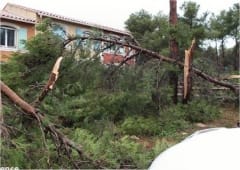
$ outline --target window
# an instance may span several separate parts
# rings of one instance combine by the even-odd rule
[[[15,47],[16,45],[16,29],[11,27],[5,26],[1,26],[0,29],[0,45],[6,47]]]
[[[59,24],[54,24],[53,29],[53,33],[58,36],[62,38],[63,39],[67,38],[66,37],[66,32],[64,26],[62,26]]]
[[[94,47],[92,47],[94,51],[99,51],[101,47],[101,43],[97,41],[94,41],[92,46]]]

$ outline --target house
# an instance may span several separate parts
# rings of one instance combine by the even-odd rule
[[[7,3],[4,8],[0,12],[0,17],[1,21],[0,26],[1,35],[0,54],[0,62],[4,62],[7,61],[13,52],[22,52],[26,51],[22,40],[28,40],[35,36],[38,32],[36,30],[36,25],[42,22],[44,18],[49,18],[55,23],[62,28],[53,31],[57,34],[62,35],[63,32],[70,35],[82,35],[86,32],[90,32],[94,30],[99,30],[105,35],[116,37],[126,37],[130,38],[132,37],[129,32],[116,29],[83,21],[78,20],[55,14],[43,11],[30,8],[15,4]],[[119,63],[126,57],[126,53],[129,49],[125,47],[119,47],[117,52],[110,49],[103,52],[101,58],[102,62],[105,64]],[[134,64],[136,61],[132,60],[127,62],[129,64]]]

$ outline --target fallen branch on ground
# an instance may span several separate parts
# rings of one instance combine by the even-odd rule
[[[45,117],[34,107],[25,101],[20,97],[4,83],[5,82],[0,81],[1,89],[2,94],[3,94],[9,98],[13,103],[17,104],[26,115],[40,122],[45,129],[44,132],[47,133],[49,132],[52,135],[50,136],[54,136],[54,142],[58,141],[59,143],[60,141],[60,146],[64,148],[65,151],[70,151],[68,150],[73,149],[77,151],[79,155],[80,156],[92,163],[96,168],[104,168],[97,162],[99,161],[92,160],[89,155],[84,154],[83,150],[81,145],[77,144],[71,140],[63,134],[57,129],[55,127],[52,123],[43,123]],[[76,167],[74,168],[80,168],[78,167],[74,166]]]
[[[91,162],[95,167],[96,168],[104,168],[96,161],[92,159],[82,151],[82,146],[77,144],[71,140],[63,134],[50,122],[45,121],[45,117],[43,115],[35,106],[41,102],[43,100],[50,90],[52,90],[54,85],[56,82],[58,76],[58,72],[62,58],[63,57],[59,57],[56,62],[53,68],[49,79],[42,92],[35,102],[33,104],[35,105],[32,105],[27,102],[15,93],[12,89],[7,86],[4,82],[0,81],[1,91],[2,95],[3,94],[10,99],[10,101],[19,106],[25,115],[34,119],[37,120],[41,129],[45,134],[50,133],[57,148],[59,146],[58,150],[62,149],[66,152],[69,159],[71,158],[70,153],[70,149],[72,149],[76,150],[79,155],[80,158],[83,158],[89,162]],[[79,168],[73,161],[70,162],[74,163],[75,168]],[[44,130],[42,130],[43,126]]]

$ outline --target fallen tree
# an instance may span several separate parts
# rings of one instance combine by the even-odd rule
[[[74,142],[57,129],[56,128],[54,124],[50,122],[45,120],[46,119],[44,115],[37,107],[40,103],[47,95],[49,91],[53,89],[55,83],[56,83],[58,75],[61,62],[62,58],[64,57],[59,57],[56,62],[49,77],[49,79],[47,83],[40,94],[38,98],[34,101],[32,105],[27,102],[15,93],[12,89],[7,86],[4,82],[0,81],[1,93],[10,99],[11,102],[15,104],[21,109],[23,114],[28,117],[32,118],[33,120],[37,120],[39,126],[42,131],[45,135],[49,133],[51,136],[56,147],[58,151],[59,152],[63,152],[66,154],[73,164],[75,168],[79,168],[79,166],[71,160],[71,149],[72,149],[76,150],[79,155],[79,158],[91,163],[91,164],[95,166],[95,168],[105,168],[97,162],[99,161],[92,160],[90,156],[89,156],[84,153],[81,145]],[[7,133],[7,129],[3,126],[3,121],[2,119],[0,126],[0,130],[4,132],[5,134]],[[45,137],[44,135],[44,139],[45,141]]]
[[[59,70],[62,58],[61,56],[56,62],[50,74],[49,79],[45,86],[36,100],[31,104],[30,104],[20,97],[3,82],[0,82],[2,95],[3,94],[8,97],[12,102],[20,107],[23,113],[27,116],[37,120],[38,124],[44,129],[45,134],[50,134],[58,150],[63,151],[68,154],[67,155],[71,160],[71,149],[76,150],[79,155],[80,159],[86,160],[97,168],[103,168],[99,162],[94,160],[89,156],[85,154],[81,145],[77,144],[66,136],[60,131],[56,127],[55,125],[50,122],[45,121],[45,117],[43,113],[37,109],[38,106],[44,99],[47,95],[53,88],[57,80]],[[121,62],[118,68],[120,67],[129,60],[135,57],[138,57],[139,54],[143,54],[150,57],[173,64],[180,65],[178,66],[184,67],[183,63],[174,59],[167,57],[146,49],[139,46],[126,41],[119,40],[117,39],[113,40],[100,37],[91,37],[88,36],[84,37],[69,37],[63,44],[63,48],[70,43],[75,40],[87,40],[85,39],[94,40],[110,43],[112,45],[116,44],[124,47],[128,47],[135,51],[135,53],[126,57],[126,59]],[[235,94],[239,94],[239,88],[227,82],[221,81],[207,74],[196,68],[192,68],[192,70],[195,74],[212,83],[231,89]],[[75,169],[80,167],[76,164],[74,164]]]
[[[63,43],[63,48],[73,41],[78,40],[87,40],[85,39],[98,41],[105,42],[110,44],[114,44],[119,45],[123,47],[128,47],[135,51],[138,54],[142,54],[147,56],[153,58],[173,64],[177,65],[183,68],[185,64],[175,59],[167,57],[152,51],[131,43],[127,41],[124,41],[120,39],[107,39],[102,37],[82,36],[76,36],[74,37],[68,37]],[[194,67],[192,67],[192,72],[196,74],[198,76],[211,83],[224,87],[229,88],[234,94],[239,95],[239,86],[236,86],[228,82],[222,81],[205,73],[202,71]],[[121,66],[127,61],[132,58],[135,57],[137,57],[137,54],[136,56],[132,56],[128,57],[120,63]]]

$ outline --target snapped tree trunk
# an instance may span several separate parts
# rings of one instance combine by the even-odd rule
[[[54,85],[56,82],[58,78],[60,65],[63,58],[62,56],[60,57],[59,57],[55,63],[55,64],[49,77],[49,79],[47,83],[41,93],[38,97],[34,102],[34,106],[35,106],[41,102],[48,93],[49,91],[53,89]]]
[[[192,64],[193,52],[195,45],[196,42],[195,39],[192,42],[191,47],[187,50],[185,50],[185,54],[184,71],[184,86],[183,91],[184,89],[183,96],[183,103],[186,104],[187,104],[187,103],[190,99],[192,88]]]
[[[170,83],[173,88],[173,93],[172,100],[173,98],[173,103],[177,104],[178,100],[178,95],[177,97],[178,91],[178,76],[176,72],[170,72]],[[175,27],[176,27],[177,21],[177,0],[170,0],[170,13],[169,22],[170,26]],[[170,53],[170,58],[172,58],[176,60],[178,59],[178,46],[175,35],[171,35],[169,43]]]

